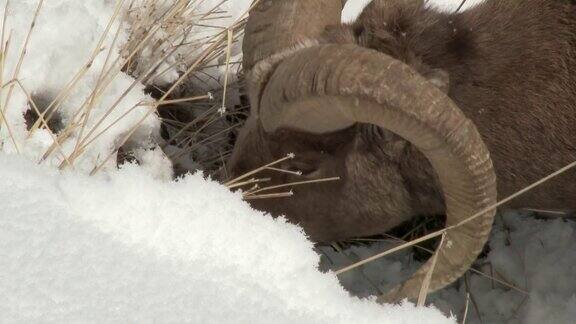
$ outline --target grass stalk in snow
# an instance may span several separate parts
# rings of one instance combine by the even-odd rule
[[[492,283],[492,289],[495,289],[494,281],[495,282],[505,287],[515,291],[528,297],[529,293],[524,289],[520,288],[513,284],[503,279],[498,279],[492,271],[490,274],[488,274],[472,267],[467,270],[470,272],[481,276],[491,281]],[[354,242],[379,242],[388,241],[388,239],[362,238],[357,238],[349,241]],[[389,234],[381,234],[387,237],[393,241],[399,242],[400,244],[407,243],[404,239],[395,237]],[[421,245],[415,244],[413,247],[426,252],[432,255],[436,252]],[[490,264],[490,270],[492,267]]]
[[[71,93],[74,88],[78,83],[86,74],[92,66],[95,59],[102,51],[102,46],[106,39],[114,22],[118,16],[125,0],[120,0],[116,6],[113,15],[109,20],[105,29],[98,41],[88,60],[82,67],[52,101],[42,114],[48,113],[47,122],[51,119]],[[109,49],[106,61],[99,76],[97,84],[90,95],[85,100],[73,116],[71,121],[64,130],[42,156],[40,162],[47,159],[57,145],[67,139],[68,137],[79,124],[76,119],[79,115],[84,117],[81,123],[81,129],[80,134],[83,134],[92,108],[99,95],[99,90],[107,87],[109,83],[105,85],[103,83],[104,77],[103,75],[115,43],[122,24],[121,23]],[[76,142],[74,152],[66,159],[73,164],[79,144]],[[78,140],[82,137],[79,135]],[[36,125],[31,128],[36,128]]]
[[[421,307],[425,305],[427,295],[428,295],[430,284],[435,267],[437,262],[438,254],[439,249],[444,245],[446,233],[443,233],[437,251],[432,255],[430,268],[427,272],[423,281],[418,297],[417,306]]]
[[[469,307],[470,297],[470,293],[468,293],[466,294],[465,305],[464,312],[463,314],[461,323],[464,324],[466,323],[467,316]]]
[[[385,256],[410,247],[433,238],[439,237],[448,231],[453,230],[473,220],[522,195],[550,180],[562,174],[575,167],[576,167],[576,161],[575,161],[526,187],[509,196],[486,208],[485,208],[469,217],[456,224],[423,236],[419,238],[378,254],[336,271],[336,275],[346,272],[365,264]]]
[[[36,24],[39,14],[43,4],[44,0],[40,0],[35,10],[34,15],[25,39],[15,70],[12,77],[12,80],[18,79],[21,68],[24,61],[34,28]],[[14,88],[14,84],[11,84],[8,89],[7,97],[4,102],[4,107],[3,113],[6,114],[9,104]],[[17,151],[18,149],[16,142],[14,142],[15,147]],[[8,2],[5,7],[8,8]],[[6,22],[4,20],[3,24]]]
[[[464,278],[465,290],[469,297],[469,299],[472,305],[481,324],[485,323],[484,322],[482,318],[482,314],[479,306],[474,295],[471,291],[471,286],[469,281],[469,277],[470,278],[468,274],[465,274]]]
[[[54,133],[50,128],[47,121],[30,94],[23,85],[20,80],[17,79],[12,81],[12,82],[17,84],[19,88],[26,96],[28,101],[37,115],[41,125],[44,126],[50,136],[56,145],[59,150],[60,154],[66,163],[72,167],[71,163],[68,159],[62,148],[58,143],[57,137]]]
[[[222,105],[220,112],[222,114],[223,114],[227,111],[226,104],[226,100],[228,87],[229,77],[230,62],[231,58],[231,53],[233,42],[233,38],[234,32],[230,28],[227,32],[227,37],[228,43],[227,41],[226,61],[226,65],[224,78],[224,85]]]
[[[116,101],[83,137],[91,108],[97,99],[121,71],[123,66],[130,63],[133,59],[144,47],[148,45],[154,35],[159,31],[160,27],[166,24],[166,20],[173,19],[183,7],[177,5],[170,8],[162,15],[162,19],[154,22],[154,25],[147,29],[147,33],[137,40],[139,41],[129,44],[132,46],[124,62],[120,62],[121,57],[118,57],[108,70],[104,72],[108,63],[107,61],[100,75],[97,86],[93,89],[92,93],[82,105],[73,118],[75,120],[79,117],[82,121],[68,124],[68,127],[76,127],[79,123],[82,128],[73,152],[68,157],[73,161],[85,151],[88,144],[92,142],[106,132],[100,131],[97,136],[90,138],[96,130],[118,106],[126,96],[135,86],[154,73],[154,72],[168,57],[174,53],[175,48],[161,56],[158,62],[132,84]],[[118,118],[104,129],[107,130],[116,124],[119,120]],[[50,148],[44,155],[42,159],[46,159],[54,148]],[[117,15],[115,14],[110,21],[109,26],[111,26]],[[132,8],[134,0],[131,1],[128,13]],[[102,39],[103,40],[110,29],[108,28]],[[137,25],[143,23],[138,20]],[[91,66],[90,62],[85,66]],[[116,42],[116,35],[113,42]],[[76,83],[72,81],[72,86]],[[176,4],[184,3],[181,1]],[[127,116],[126,112],[123,116]],[[133,109],[128,110],[133,112]],[[95,56],[93,55],[92,61]]]
[[[212,96],[209,94],[205,95],[186,98],[173,99],[169,100],[159,101],[155,103],[149,103],[146,105],[156,105],[160,106],[173,104],[178,103],[184,103],[188,102],[197,101],[205,99],[208,99]]]
[[[73,152],[75,152],[79,149],[80,141],[83,136],[86,127],[90,118],[92,109],[95,105],[96,101],[96,89],[99,89],[102,85],[104,78],[105,72],[111,58],[113,49],[114,49],[123,26],[123,21],[121,21],[118,27],[108,51],[106,58],[99,75],[97,83],[94,90],[89,97],[89,102],[87,107],[84,112],[78,137],[75,144]],[[133,7],[134,0],[129,5],[128,11]],[[116,12],[115,14],[109,23],[110,27],[112,22],[115,18]],[[124,0],[119,1],[118,5],[122,4]]]
[[[6,2],[5,10],[2,23],[0,39],[1,44],[0,45],[0,130],[3,123],[5,124],[7,131],[16,150],[18,153],[18,147],[17,143],[7,119],[5,118],[3,100],[3,93],[4,83],[3,78],[5,67],[5,61],[10,45],[11,33],[5,43],[4,41],[6,24],[9,1]]]
[[[120,0],[117,4],[114,12],[108,23],[104,32],[101,36],[88,60],[84,65],[64,88],[48,106],[43,113],[44,114],[48,113],[47,121],[50,121],[63,103],[68,97],[77,84],[86,74],[92,66],[95,59],[101,53],[103,44],[115,20],[120,12],[124,0]],[[31,129],[35,129],[38,126],[34,125]],[[70,123],[69,125],[74,125],[74,123]]]
[[[58,92],[46,107],[38,107],[27,91],[20,85],[30,104],[32,110],[38,117],[29,128],[28,138],[40,127],[48,129],[47,125],[71,95],[80,82],[88,73],[96,58],[106,50],[103,46],[111,37],[112,44],[108,45],[106,57],[97,77],[95,86],[68,119],[68,123],[58,133],[50,132],[52,144],[45,148],[39,159],[39,164],[48,159],[56,150],[61,156],[63,143],[73,137],[74,143],[72,151],[63,156],[60,168],[73,167],[75,160],[87,151],[88,146],[137,109],[144,107],[146,117],[155,112],[158,107],[207,99],[211,95],[192,96],[181,98],[169,98],[173,91],[188,75],[199,70],[205,63],[222,54],[225,48],[227,55],[226,65],[230,66],[231,44],[242,32],[237,32],[244,24],[243,18],[237,19],[233,25],[214,36],[200,41],[190,39],[189,35],[193,27],[203,20],[210,20],[211,16],[223,16],[218,4],[209,11],[201,14],[196,13],[198,1],[180,0],[170,1],[138,0],[118,0],[115,5],[113,13],[104,28],[86,62]],[[171,88],[155,103],[141,102],[121,113],[120,117],[110,122],[109,117],[120,105],[137,85],[158,77],[158,70],[181,46],[187,46],[186,50],[191,49],[188,54],[190,61],[194,51],[202,50],[200,57],[194,57],[191,64]],[[4,83],[5,62],[10,42],[10,32],[6,42],[9,0],[6,4],[0,39],[0,85],[4,91],[0,92],[0,127],[5,125],[16,150],[20,152],[20,146],[12,132],[5,113],[9,106],[11,96],[18,81],[18,76],[23,64],[44,0],[39,0],[29,29],[26,35],[12,78],[13,82]],[[146,48],[152,50],[151,61],[140,67],[145,69],[127,89],[106,109],[94,120],[92,112],[118,75],[133,64],[140,64],[140,56]],[[130,27],[133,33],[122,53],[112,60],[113,52],[129,15],[134,13],[140,14]],[[103,160],[107,161],[126,142],[126,138]],[[128,133],[130,137],[145,118],[141,118]],[[93,174],[103,166],[101,162],[94,167]],[[159,38],[158,33],[161,29],[167,35]],[[122,10],[129,1],[125,15],[121,15]],[[117,31],[111,32],[114,23],[118,24]],[[226,81],[226,90],[230,83]],[[173,64],[180,64],[178,60]]]
[[[132,84],[115,102],[95,124],[82,139],[79,139],[79,144],[76,149],[71,155],[72,158],[76,158],[86,150],[86,147],[125,117],[137,107],[134,107],[124,114],[119,118],[115,120],[98,133],[94,137],[90,138],[122,101],[135,86],[149,78],[167,58],[171,56],[177,48],[173,48],[172,50],[164,54],[144,73],[137,78]],[[164,20],[154,21],[155,25],[148,29],[147,34],[138,42],[134,44],[132,49],[125,61],[130,62],[136,54],[142,50],[159,30],[161,26],[174,17],[182,7],[175,6],[168,10],[162,15]],[[171,101],[165,97],[155,104],[150,105],[150,110],[155,109],[159,106]],[[193,98],[177,99],[182,102],[199,99],[199,97]],[[114,64],[111,66],[117,66],[121,67],[130,63]],[[120,68],[115,69],[113,76],[120,72]],[[137,128],[145,118],[135,126]],[[112,78],[108,78],[111,83]],[[149,116],[148,112],[145,117]],[[109,70],[108,74],[112,73]]]
[[[20,54],[19,59],[12,77],[12,80],[18,79],[19,74],[27,52],[28,45],[29,45],[32,33],[36,24],[37,19],[44,0],[40,0],[37,6],[29,29],[23,46]],[[2,114],[0,117],[5,123],[7,130],[15,148],[16,152],[20,152],[18,144],[11,130],[8,122],[5,117],[9,106],[10,101],[14,88],[14,83],[11,83],[8,89],[7,95],[5,100],[3,104],[4,105],[0,104],[0,109],[2,110]],[[2,42],[3,40],[4,34],[7,17],[8,6],[9,2],[7,1],[5,9],[5,15],[3,20],[2,35]],[[5,57],[8,53],[7,48],[6,51],[3,51],[2,58],[2,65],[4,65]],[[2,75],[4,71],[4,68],[2,68]]]
[[[190,66],[188,68],[159,100],[160,101],[166,100],[170,95],[209,55],[224,40],[227,33],[220,33],[214,37],[215,41],[208,48],[204,50],[202,55]],[[148,110],[144,117],[139,120],[137,124],[133,126],[123,138],[122,138],[118,147],[123,146],[136,130],[141,123],[156,110],[157,104],[148,109]],[[108,162],[115,152],[111,152],[105,157],[103,161],[94,167],[90,174],[92,175],[96,173]],[[240,27],[240,21],[236,21],[229,29],[235,29]]]

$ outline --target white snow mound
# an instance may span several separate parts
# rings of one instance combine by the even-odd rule
[[[153,322],[238,323],[455,323],[433,308],[417,308],[408,303],[399,306],[379,305],[370,300],[349,297],[333,274],[324,274],[317,270],[319,258],[300,228],[253,210],[236,194],[198,174],[173,182],[157,180],[135,165],[129,165],[113,174],[94,177],[60,172],[31,163],[22,157],[0,153],[0,289],[0,312],[3,322],[95,322],[149,323]]]

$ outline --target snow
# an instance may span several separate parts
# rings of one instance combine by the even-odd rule
[[[356,246],[337,254],[324,247],[319,255],[300,228],[252,209],[237,194],[197,173],[173,182],[171,163],[157,147],[159,120],[144,104],[153,100],[143,92],[144,86],[127,73],[118,72],[94,103],[86,124],[86,133],[75,127],[47,159],[40,161],[54,141],[48,130],[27,131],[23,114],[31,108],[24,91],[15,86],[8,107],[3,106],[10,129],[0,121],[0,284],[0,323],[80,322],[109,323],[123,322],[260,323],[456,323],[450,315],[463,316],[467,291],[463,280],[430,296],[428,300],[446,315],[433,308],[417,308],[408,302],[400,305],[378,305],[369,297],[406,278],[419,265],[407,250],[338,277],[328,272],[386,249],[392,243],[382,242],[366,247]],[[490,243],[490,253],[478,262],[479,269],[519,288],[515,290],[471,272],[468,281],[474,306],[469,306],[467,323],[569,323],[576,317],[576,224],[570,221],[537,219],[532,215],[509,212],[498,218]],[[88,61],[116,9],[114,0],[44,0],[18,79],[38,104],[52,102]],[[120,56],[134,26],[129,14],[121,26],[120,18],[109,25],[112,31],[120,30],[115,43],[111,34],[107,36],[93,62],[62,102],[59,112],[62,123],[69,126],[98,83],[109,52],[109,64]],[[6,30],[11,39],[0,84],[12,80],[38,0],[10,1]],[[135,149],[140,165],[126,164],[118,171],[112,158],[96,176],[87,176],[138,124],[128,143]],[[230,13],[210,22],[214,27],[195,30],[194,35],[215,35],[243,15],[251,0],[233,0],[222,4]],[[56,169],[92,128],[95,134],[111,125],[102,135],[95,139],[74,162],[74,168]],[[342,20],[353,21],[367,1],[349,0]],[[456,10],[460,0],[434,0],[429,5],[442,11]],[[151,65],[151,47],[141,55],[136,76]],[[176,69],[158,78],[159,83],[173,82],[183,68],[178,64]],[[198,12],[209,12],[221,0],[198,1]],[[240,42],[233,47],[234,61],[240,60]],[[166,60],[165,66],[178,61],[179,51]],[[205,71],[221,79],[223,68]],[[2,106],[10,89],[6,85],[1,91]],[[0,18],[4,15],[6,0],[0,0]],[[161,40],[166,31],[162,29],[154,40]],[[117,17],[125,17],[126,7],[122,7]],[[479,2],[468,0],[465,9]],[[119,98],[117,108],[108,111]]]
[[[27,97],[28,92],[41,111],[60,95],[65,94],[58,112],[58,117],[65,126],[74,125],[69,134],[43,163],[55,166],[64,164],[65,158],[71,159],[76,170],[87,173],[102,163],[104,169],[115,168],[115,159],[104,159],[127,138],[127,145],[132,148],[150,148],[163,141],[159,136],[160,120],[151,112],[153,99],[144,93],[144,85],[126,73],[117,71],[121,67],[118,63],[126,55],[132,27],[139,26],[135,19],[147,13],[133,10],[127,15],[127,1],[115,17],[116,2],[108,0],[88,1],[53,0],[43,2],[20,69],[16,74],[22,51],[39,1],[35,0],[9,1],[7,14],[5,42],[10,36],[9,48],[5,56],[3,84],[15,78],[21,82],[23,89],[16,84],[12,87],[7,86],[0,90],[0,97],[4,106],[7,95],[12,93],[5,112],[9,128],[2,123],[0,127],[1,150],[5,152],[21,153],[33,160],[41,160],[54,142],[51,133],[43,128],[28,134],[24,114],[33,108]],[[235,10],[231,15],[219,14],[222,18],[210,23],[219,27],[195,27],[192,31],[193,39],[185,39],[195,47],[202,38],[213,37],[241,17],[249,5],[250,1],[224,2],[221,10]],[[154,52],[151,48],[155,46],[166,50],[179,42],[181,38],[163,42],[167,37],[167,30],[160,29],[136,59],[139,63],[134,73],[138,77],[155,65],[160,57],[149,57],[155,53],[160,56],[161,50]],[[172,64],[177,64],[174,69],[154,79],[159,85],[174,81],[186,68],[178,58],[187,54],[189,61],[194,61],[204,47],[190,53],[189,47],[184,46],[160,64],[159,72]],[[196,8],[198,17],[206,17],[222,1],[202,1]],[[93,90],[99,86],[102,91],[96,98],[87,118],[82,109],[90,100]],[[82,155],[75,159],[70,158],[80,142],[86,144]],[[153,18],[160,17],[168,7],[166,3],[164,7],[152,12]],[[4,16],[7,0],[0,0],[0,17]],[[65,90],[79,72],[80,76],[69,92]],[[136,0],[134,7],[138,8],[142,0]],[[223,73],[218,69],[212,69],[213,74]],[[95,52],[102,37],[102,45]],[[89,68],[82,70],[90,61]],[[116,30],[119,35],[115,41]],[[97,53],[92,61],[93,52]],[[79,127],[85,121],[85,126]]]
[[[38,102],[51,102],[60,92],[88,62],[115,9],[112,1],[44,1],[28,46],[19,75],[15,73],[23,46],[38,3],[38,0],[18,0],[9,3],[6,25],[6,30],[11,32],[10,48],[6,56],[4,82],[16,77],[21,81],[26,91]],[[24,91],[16,86],[6,109],[6,116],[17,145],[9,139],[8,127],[0,128],[0,136],[3,140],[3,152],[21,152],[32,159],[37,160],[49,149],[53,142],[48,131],[40,129],[29,136],[24,121],[23,114],[31,108]],[[95,104],[87,123],[85,135],[93,128],[95,135],[138,103],[153,101],[143,93],[144,86],[138,83],[126,95],[108,117],[104,118],[105,114],[122,93],[132,85],[135,79],[121,72],[112,81]],[[140,105],[91,144],[85,154],[76,161],[75,166],[77,170],[89,171],[114,148],[115,142],[148,113],[149,107]],[[105,49],[96,56],[89,70],[80,79],[58,111],[64,124],[70,124],[78,109],[91,94],[99,81],[100,72],[104,66],[108,50],[112,45],[112,37],[108,37],[101,48]],[[132,141],[142,143],[155,139],[159,126],[159,120],[151,114],[139,127]],[[61,144],[63,152],[69,157],[80,137],[80,126]],[[62,154],[51,154],[46,163],[58,166],[63,160]],[[119,44],[111,52],[110,63],[119,56]],[[6,0],[0,0],[0,15],[4,15]],[[9,87],[5,87],[2,92],[3,102],[8,95]],[[119,36],[120,44],[128,36],[124,30]],[[119,27],[117,21],[111,28],[114,32]],[[108,167],[115,165],[109,162]],[[104,122],[97,126],[100,120]]]
[[[373,323],[417,323],[428,319],[435,323],[454,323],[434,308],[417,308],[411,303],[394,306],[377,304],[374,300],[351,297],[340,285],[335,275],[318,271],[319,258],[300,228],[251,209],[237,194],[197,173],[173,182],[171,164],[155,145],[158,140],[159,119],[144,106],[135,105],[152,101],[144,92],[144,86],[127,73],[119,72],[102,91],[86,118],[85,132],[79,127],[71,129],[69,136],[62,136],[61,147],[45,160],[41,159],[51,146],[55,135],[44,129],[27,132],[24,115],[31,107],[27,92],[37,104],[52,102],[89,61],[96,44],[107,28],[119,31],[116,41],[108,34],[87,70],[83,72],[58,109],[60,121],[65,127],[79,122],[77,112],[101,81],[100,72],[122,55],[123,46],[130,41],[131,15],[125,16],[127,8],[119,8],[118,17],[128,17],[123,26],[118,18],[108,25],[116,9],[113,0],[89,1],[51,0],[43,3],[20,71],[16,74],[20,56],[37,4],[36,0],[10,2],[5,29],[10,33],[10,47],[5,58],[2,83],[16,77],[25,89],[2,87],[2,101],[12,92],[11,100],[2,108],[7,120],[0,129],[0,289],[0,312],[2,323],[91,322],[294,323],[350,322]],[[109,154],[136,124],[137,128],[130,140],[141,165],[128,164],[118,171],[112,159],[93,177],[86,175]],[[90,145],[74,162],[74,168],[56,169],[87,134],[96,134],[110,125],[108,129]],[[248,2],[227,4],[234,14],[212,23],[224,28],[240,17]],[[145,48],[138,62],[137,76],[149,66],[152,49]],[[204,1],[202,10],[209,10],[221,1]],[[195,33],[213,35],[222,29],[208,28]],[[4,16],[5,0],[0,2],[0,15]],[[169,74],[162,81],[172,81],[175,73]],[[163,29],[153,40],[162,39]],[[175,55],[166,62],[177,62]]]
[[[427,308],[416,309],[410,303],[399,306],[378,305],[374,301],[350,297],[341,287],[333,274],[323,274],[316,269],[319,259],[300,228],[253,210],[236,194],[198,174],[189,176],[176,182],[155,179],[134,164],[109,174],[91,177],[72,172],[60,173],[46,166],[38,166],[20,156],[0,154],[0,201],[2,208],[0,223],[0,292],[0,311],[2,322],[13,323],[54,322],[104,322],[279,323],[422,323],[454,323],[435,310]]]
[[[533,214],[508,211],[498,217],[489,243],[490,251],[487,257],[476,262],[482,272],[508,284],[504,285],[476,273],[469,272],[469,291],[476,304],[475,308],[469,307],[467,323],[571,323],[576,316],[576,278],[574,274],[576,267],[576,222],[559,219],[537,219]],[[418,262],[414,261],[409,253],[405,252],[373,262],[340,277],[341,283],[353,294],[359,296],[375,295],[401,281],[418,268]],[[381,242],[368,247],[355,246],[338,253],[328,248],[322,248],[322,269],[338,269],[394,246],[392,242]],[[467,290],[465,282],[462,278],[457,283],[429,296],[430,303],[447,313],[452,313],[461,318],[464,311]],[[518,289],[510,288],[510,284]]]

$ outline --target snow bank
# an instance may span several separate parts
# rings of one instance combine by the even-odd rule
[[[489,243],[490,251],[486,258],[478,260],[476,266],[484,273],[508,284],[504,285],[473,272],[469,273],[469,291],[476,306],[469,306],[467,323],[572,323],[576,317],[576,252],[576,222],[559,219],[551,220],[536,219],[532,214],[509,211],[498,217]],[[419,267],[419,263],[414,261],[410,253],[406,251],[373,262],[340,276],[341,283],[353,294],[359,296],[375,295],[404,280],[407,275]],[[338,269],[392,247],[392,242],[382,242],[369,246],[355,246],[338,253],[328,248],[322,249],[323,254],[321,266],[325,269]],[[467,289],[463,277],[457,283],[429,296],[429,301],[446,313],[453,313],[461,319],[464,312]]]
[[[475,297],[483,321],[501,323],[573,323],[576,316],[576,251],[576,222],[559,219],[550,220],[536,219],[532,215],[515,212],[511,212],[503,215],[494,228],[490,242],[491,251],[484,262],[491,265],[492,269],[484,267],[487,273],[493,272],[497,278],[505,281],[529,293],[529,295],[523,294],[475,275],[470,280],[471,292]],[[476,316],[472,314],[475,322],[480,323]]]
[[[6,152],[20,152],[37,161],[48,151],[53,142],[49,132],[42,128],[28,135],[24,116],[25,112],[33,109],[26,95],[27,91],[42,111],[65,89],[88,62],[115,11],[115,4],[110,1],[44,1],[29,42],[21,70],[15,74],[24,44],[38,4],[37,0],[10,1],[8,8],[6,30],[11,32],[11,41],[4,68],[4,83],[16,77],[21,81],[25,91],[15,85],[5,111],[6,117],[16,144],[11,140],[8,127],[3,124],[0,128],[0,139],[3,143],[2,150]],[[109,110],[135,80],[121,72],[113,78],[95,103],[82,135],[80,127],[76,127],[67,139],[61,143],[62,151],[58,149],[48,157],[46,164],[57,166],[64,160],[62,153],[69,157],[79,139],[91,134],[96,135],[125,113],[129,113],[99,137],[94,140],[75,164],[77,170],[89,171],[113,150],[118,141],[149,112],[150,106],[140,106],[130,112],[131,108],[142,102],[151,102],[151,98],[143,94],[144,85],[137,83],[120,101],[115,109]],[[64,99],[56,117],[64,126],[81,120],[77,113],[99,83],[100,75],[111,47],[108,67],[119,57],[121,45],[126,41],[128,31],[121,29],[114,47],[113,36],[119,25],[120,18],[110,28],[110,33],[101,46],[102,50],[94,59],[89,69],[82,76]],[[144,146],[153,139],[157,139],[159,120],[151,114],[139,126],[132,140]],[[4,15],[7,0],[0,0],[0,16]],[[2,101],[7,97],[11,87],[5,87],[2,92]],[[110,166],[116,165],[111,161]]]
[[[454,323],[432,308],[415,309],[410,303],[398,306],[378,305],[370,300],[351,297],[343,289],[334,275],[318,271],[319,257],[299,228],[250,209],[239,196],[197,174],[175,182],[164,180],[170,177],[170,164],[158,150],[145,149],[158,141],[159,119],[149,114],[131,139],[140,149],[140,167],[128,165],[118,172],[111,161],[106,171],[92,178],[84,175],[118,145],[118,141],[148,113],[148,107],[134,105],[152,100],[143,91],[144,87],[127,74],[119,72],[94,104],[86,128],[97,133],[128,112],[126,116],[95,140],[75,162],[75,169],[57,173],[54,168],[63,161],[62,154],[53,153],[40,167],[36,163],[52,144],[50,132],[39,129],[28,135],[23,114],[31,108],[24,91],[16,86],[5,113],[17,145],[13,145],[7,126],[0,126],[0,290],[0,322],[84,322],[305,323]],[[509,213],[498,223],[491,242],[491,251],[484,263],[490,263],[498,277],[528,292],[530,297],[476,275],[470,275],[470,287],[484,323],[571,323],[576,315],[576,280],[573,275],[576,263],[576,224],[567,222],[538,220]],[[44,0],[18,79],[39,104],[53,100],[88,60],[114,12],[114,1]],[[403,279],[417,266],[408,251],[368,265],[339,279],[354,293],[363,297],[378,292]],[[112,61],[120,55],[121,45],[128,41],[128,25],[121,29],[115,46],[110,36],[104,40],[101,52],[62,103],[59,110],[62,123],[67,126],[77,117],[76,112],[97,84],[109,49]],[[10,1],[6,30],[11,32],[11,47],[6,57],[3,83],[12,78],[38,0]],[[464,306],[464,287],[457,289],[453,286],[431,296],[430,300],[447,313],[462,314]],[[385,249],[386,243],[366,248],[355,248],[331,257],[334,264],[321,266],[337,268]],[[212,22],[210,34],[227,26],[243,14],[251,0],[232,0],[224,4],[230,13]],[[74,129],[62,143],[62,152],[69,156],[81,136],[80,129]],[[354,20],[366,1],[350,0],[342,19]],[[454,10],[461,1],[435,0],[429,4],[441,10]],[[210,10],[221,0],[200,1],[199,10]],[[470,322],[480,322],[475,310],[469,310]],[[118,106],[106,116],[108,109],[122,96]],[[5,0],[0,0],[0,17],[4,15]],[[9,86],[2,90],[2,101],[6,98]],[[110,28],[114,31],[121,26],[116,21]],[[222,73],[222,69],[214,68],[211,72]],[[467,7],[479,1],[468,0]],[[233,54],[240,54],[237,44]]]
[[[240,196],[213,182],[204,180],[200,175],[191,175],[177,182],[157,181],[132,164],[108,176],[89,177],[71,173],[59,173],[46,167],[39,167],[21,157],[0,154],[0,274],[0,312],[3,322],[115,322],[272,323],[454,323],[435,310],[427,308],[415,309],[410,303],[399,306],[381,306],[372,301],[349,297],[332,274],[323,274],[316,269],[319,259],[299,228],[250,209]]]
[[[13,79],[21,82],[0,89],[0,96],[3,107],[9,94],[10,98],[3,110],[9,127],[0,120],[0,151],[23,154],[29,158],[53,166],[63,165],[66,158],[72,161],[76,170],[86,173],[105,161],[106,157],[117,149],[130,134],[128,145],[132,148],[151,148],[162,142],[159,134],[160,120],[151,112],[153,99],[144,93],[144,85],[126,73],[119,71],[131,50],[126,49],[134,25],[142,27],[135,19],[139,10],[133,10],[131,15],[127,15],[128,2],[116,12],[118,2],[105,0],[83,1],[59,0],[43,1],[19,71],[21,55],[40,0],[10,1],[6,15],[4,42],[11,37],[4,61],[3,76],[0,83],[5,83]],[[190,31],[191,39],[186,39],[193,47],[222,31],[245,13],[251,1],[226,1],[218,11],[229,9],[231,13],[221,12],[215,18],[206,14],[223,1],[201,1],[193,10],[191,16],[209,19],[209,23],[202,21]],[[159,62],[166,51],[183,39],[178,38],[161,43],[169,36],[163,28],[150,37],[150,45],[146,45],[141,55],[134,58],[140,63],[134,73],[139,76]],[[44,128],[28,133],[25,113],[35,111],[27,93],[42,112],[56,99],[57,112],[52,119],[62,125],[62,129],[54,129],[54,135]],[[193,62],[204,47],[192,53],[186,52],[189,48],[184,46],[160,64],[159,72],[179,61],[177,57],[184,57]],[[172,82],[186,69],[176,63],[174,69],[157,78],[158,83]],[[7,0],[0,0],[0,17],[4,17]],[[60,136],[60,147],[53,149],[54,137],[63,133],[67,136]],[[104,169],[114,168],[116,159],[112,158],[104,165]],[[75,158],[72,152],[83,146],[82,154]],[[153,14],[160,17],[168,2]],[[156,53],[148,48],[159,47],[162,51]],[[98,95],[91,99],[95,89],[99,89]],[[223,73],[218,69],[211,69],[214,74]],[[138,0],[133,7],[138,8],[142,1]],[[146,34],[136,34],[144,39]],[[240,47],[236,46],[234,51],[239,52]]]

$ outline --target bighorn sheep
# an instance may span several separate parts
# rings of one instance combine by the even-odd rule
[[[447,213],[447,224],[455,224],[495,204],[497,188],[500,197],[505,197],[576,159],[576,8],[566,2],[551,0],[489,0],[466,12],[449,14],[435,12],[415,0],[374,0],[353,25],[339,25],[342,7],[342,0],[263,0],[249,15],[244,46],[244,61],[252,107],[251,115],[239,136],[230,165],[234,174],[241,174],[292,152],[297,157],[283,167],[302,170],[308,178],[339,176],[341,181],[294,188],[295,196],[289,199],[259,200],[252,202],[255,207],[301,224],[313,241],[328,241],[381,233],[416,215]],[[440,247],[430,289],[436,290],[453,281],[465,272],[483,248],[489,234],[495,211],[493,210],[449,232],[444,245]],[[576,174],[572,172],[512,202],[509,207],[576,208]],[[422,281],[430,266],[427,262],[413,277],[386,296],[386,300],[417,296]],[[280,183],[293,176],[272,174]]]

